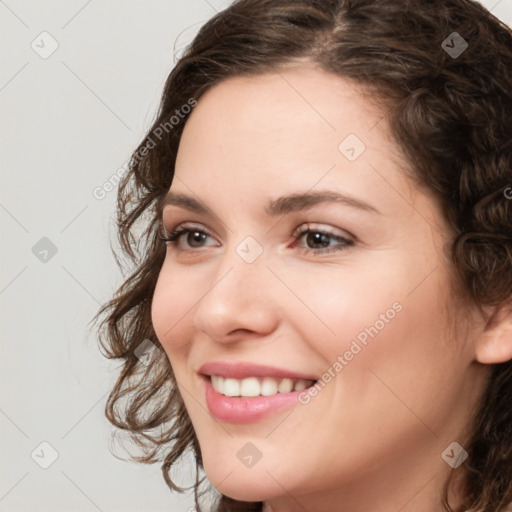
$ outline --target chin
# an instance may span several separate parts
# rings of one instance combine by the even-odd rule
[[[218,492],[235,500],[247,502],[260,502],[271,498],[279,494],[280,489],[275,482],[264,469],[256,470],[256,468],[243,468],[230,470],[226,471],[226,467],[215,463],[212,465],[205,464],[204,467],[206,475],[211,484],[215,486]]]

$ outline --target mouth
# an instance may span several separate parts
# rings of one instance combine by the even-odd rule
[[[213,362],[203,365],[199,370],[199,374],[203,382],[206,402],[209,412],[218,420],[231,423],[252,423],[272,415],[284,409],[301,404],[299,399],[300,395],[319,381],[314,376],[267,366],[257,365],[250,363],[236,363]]]
[[[251,377],[240,379],[225,377],[218,375],[209,375],[209,379],[214,390],[218,393],[228,397],[256,397],[261,396],[266,397],[281,394],[304,390],[314,385],[317,380],[265,377]]]

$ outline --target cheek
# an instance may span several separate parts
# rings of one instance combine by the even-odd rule
[[[461,364],[454,364],[457,351],[457,341],[450,338],[448,309],[444,305],[448,293],[442,294],[444,278],[440,270],[438,275],[433,275],[412,293],[399,296],[389,310],[389,296],[380,301],[368,303],[366,323],[361,315],[347,322],[346,338],[343,343],[345,348],[350,343],[350,348],[341,354],[348,362],[341,372],[342,378],[337,378],[333,390],[335,398],[332,402],[343,403],[366,419],[357,429],[363,432],[366,424],[372,425],[378,420],[382,437],[375,439],[384,445],[389,445],[393,439],[393,435],[401,429],[404,435],[419,436],[430,431],[417,420],[417,416],[435,431],[439,430],[453,408],[463,375]]]
[[[157,336],[160,342],[168,354],[171,355],[183,349],[187,344],[190,337],[186,335],[186,329],[188,318],[187,314],[190,310],[192,304],[194,300],[194,294],[191,292],[192,288],[185,283],[179,272],[169,272],[164,262],[164,265],[158,279],[153,297],[151,309],[151,316],[154,329]]]
[[[398,272],[393,274],[392,269],[384,275],[366,268],[360,269],[348,264],[343,268],[318,268],[306,273],[291,270],[286,273],[282,272],[283,279],[293,293],[288,294],[288,298],[281,303],[282,315],[285,321],[292,323],[297,333],[309,343],[313,344],[316,351],[324,356],[323,360],[332,362],[340,354],[349,349],[353,340],[357,340],[361,347],[376,335],[388,331],[390,325],[397,322],[403,311],[402,275]]]
[[[441,391],[445,386],[455,385],[460,376],[453,372],[446,372],[446,366],[454,358],[456,341],[451,339],[447,304],[449,275],[440,267],[424,282],[425,268],[393,264],[384,273],[381,266],[361,272],[330,273],[329,278],[319,273],[306,281],[288,279],[298,297],[307,298],[308,312],[298,300],[292,301],[285,314],[287,319],[294,318],[295,328],[308,342],[325,366],[318,369],[336,397],[332,403],[350,403],[364,395],[370,418],[384,398],[396,401],[396,397],[377,377],[382,377],[401,398],[431,412],[431,397],[433,392]],[[362,405],[354,403],[354,408]]]

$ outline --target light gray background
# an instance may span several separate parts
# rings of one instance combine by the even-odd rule
[[[114,236],[115,189],[98,200],[92,192],[106,183],[125,163],[154,118],[165,80],[180,52],[209,17],[229,4],[229,0],[0,0],[1,53],[0,82],[1,155],[0,222],[2,233],[0,280],[1,331],[0,432],[0,512],[193,511],[191,497],[170,494],[157,464],[150,466],[127,463],[114,457],[109,450],[111,428],[104,416],[105,401],[120,366],[104,359],[99,352],[95,333],[88,330],[88,322],[122,281],[110,251],[110,241]],[[512,0],[489,0],[481,3],[512,26]],[[51,450],[41,442],[50,443],[59,456],[47,470],[39,466],[50,458]],[[47,31],[59,46],[48,58],[40,57],[56,43],[40,33]],[[42,241],[46,236],[58,250],[54,255]],[[114,452],[123,457],[123,449],[117,444]]]

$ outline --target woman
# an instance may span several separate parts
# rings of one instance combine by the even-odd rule
[[[478,3],[468,0],[425,1],[417,0],[239,0],[204,25],[168,77],[157,120],[132,157],[130,171],[119,189],[119,241],[136,268],[110,303],[99,313],[106,314],[102,342],[109,358],[124,358],[124,368],[106,406],[107,418],[147,450],[141,462],[155,462],[164,451],[162,470],[169,487],[179,489],[168,474],[191,449],[197,463],[196,506],[200,508],[202,470],[219,495],[216,511],[315,512],[405,511],[505,511],[512,501],[512,241],[510,188],[512,184],[512,33]],[[140,222],[147,227],[142,235],[133,235]],[[125,394],[130,399],[120,408],[115,406]]]

